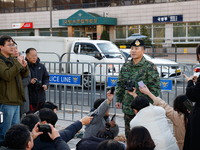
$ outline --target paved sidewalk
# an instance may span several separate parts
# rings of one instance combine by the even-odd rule
[[[65,120],[63,120],[63,111],[58,111],[57,114],[59,119],[55,126],[57,130],[61,130],[65,128],[71,124],[74,122],[69,120],[73,119],[72,118],[72,112],[68,111],[66,111],[65,116]],[[125,136],[125,132],[123,115],[121,114],[116,114],[116,119],[115,119],[117,124],[119,125],[119,135],[121,134]],[[74,138],[68,142],[68,144],[71,149],[74,148],[75,148],[76,144],[82,139],[79,138]],[[80,120],[81,118],[81,113],[77,111],[74,114],[74,121]],[[169,122],[170,128],[173,133],[173,126],[170,120]],[[87,116],[87,112],[86,111],[83,115],[84,116],[82,117]],[[109,115],[111,116],[114,114]],[[83,129],[86,127],[81,128]]]

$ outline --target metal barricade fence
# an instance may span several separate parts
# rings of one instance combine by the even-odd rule
[[[152,57],[155,58],[162,58],[172,60],[176,62],[177,62],[177,47],[159,47],[154,46],[150,47],[146,47],[145,52],[146,53]]]
[[[93,67],[91,63],[71,62],[41,62],[46,66],[47,70],[50,75],[50,85],[46,93],[47,93],[47,101],[50,101],[58,105],[60,110],[63,110],[63,114],[62,119],[66,120],[70,120],[74,121],[74,114],[79,109],[81,113],[80,120],[83,116],[83,112],[86,111],[90,111],[91,108],[93,103],[93,92],[94,86],[93,82],[94,80],[93,76],[94,72]],[[72,114],[71,115],[71,119],[70,116],[65,116],[65,115],[66,110],[67,111]],[[86,83],[90,87],[85,87]]]
[[[105,98],[106,100],[106,95],[107,91],[111,88],[108,85],[108,77],[118,77],[118,75],[123,64],[124,63],[97,63],[96,65],[95,63],[94,70],[94,101],[99,98]],[[116,102],[116,98],[115,96],[111,103],[111,107],[113,108],[115,108],[114,110],[112,109],[111,108],[110,112],[115,114],[116,112],[117,111],[115,107],[114,107]],[[117,110],[119,111],[118,113],[121,113],[121,110]],[[117,81],[112,81],[115,82]]]
[[[63,110],[63,115],[62,119],[74,121],[74,114],[77,110],[81,112],[80,118],[82,118],[85,111],[89,112],[94,102],[98,98],[106,98],[106,94],[110,87],[108,81],[108,77],[118,77],[119,72],[123,64],[121,63],[98,63],[93,66],[91,63],[71,62],[42,62],[51,76],[51,80],[57,80],[59,75],[70,76],[74,75],[75,76],[80,76],[81,81],[79,85],[65,84],[61,82],[51,82],[49,87],[47,91],[47,100],[53,102],[59,106],[59,109]],[[156,64],[161,79],[170,79],[173,83],[171,91],[162,90],[160,97],[172,106],[172,102],[176,96],[185,93],[186,84],[186,79],[180,73],[184,71],[188,72],[192,75],[193,73],[189,66],[180,64],[175,65],[169,64]],[[116,101],[116,97],[115,96],[111,104],[111,108],[110,112],[112,113],[123,114],[120,109],[116,109],[115,105]],[[71,112],[71,116],[65,116],[65,111]]]
[[[190,72],[188,73],[192,74],[192,72],[189,66],[180,64],[156,64],[159,74],[161,79],[165,79],[172,80],[172,89],[170,90],[161,90],[161,95],[160,93],[161,98],[167,102],[170,106],[173,106],[173,101],[177,95],[184,94],[185,94],[186,83],[186,79],[181,74],[182,71]],[[119,63],[99,63],[94,65],[94,89],[95,97],[94,95],[95,100],[99,98],[106,98],[106,94],[108,90],[109,90],[111,86],[108,85],[108,79],[109,77],[113,77],[115,78],[113,82],[117,82],[116,79],[117,81],[118,74],[123,64]],[[110,112],[113,113],[122,113],[121,110],[116,109],[115,105],[116,101],[116,97],[114,95],[114,98],[111,104],[111,108]],[[104,71],[99,70],[97,74],[97,70],[98,66],[104,66],[106,71],[104,74],[100,73]],[[116,68],[116,71],[110,72],[107,71],[109,67],[108,65],[112,66],[112,68]],[[99,84],[98,81],[102,81]],[[100,85],[100,87],[96,86],[99,85]]]

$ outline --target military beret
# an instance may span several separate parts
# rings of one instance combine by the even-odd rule
[[[132,47],[133,46],[139,47],[140,46],[145,46],[144,42],[140,39],[136,39],[132,42],[131,42],[130,46]]]

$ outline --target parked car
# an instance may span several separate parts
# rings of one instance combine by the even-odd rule
[[[144,54],[144,57],[149,61],[153,63],[157,66],[157,69],[159,73],[160,77],[165,78],[176,77],[180,77],[181,75],[181,68],[180,68],[178,63],[177,62],[166,59],[158,58],[154,58],[146,54]],[[130,55],[130,49],[120,49],[122,53],[123,52],[125,59],[131,60],[132,59]]]

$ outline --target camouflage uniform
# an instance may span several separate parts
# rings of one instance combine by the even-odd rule
[[[135,115],[134,112],[131,107],[131,104],[133,100],[133,98],[124,88],[124,81],[129,82],[129,80],[131,80],[135,82],[136,93],[140,96],[142,96],[146,97],[152,104],[153,102],[148,96],[144,94],[139,91],[139,87],[138,83],[139,81],[143,81],[144,83],[155,96],[159,96],[161,88],[160,85],[160,80],[158,72],[156,67],[153,63],[148,61],[143,57],[138,64],[134,64],[133,59],[132,60],[127,62],[123,65],[119,74],[117,83],[116,92],[116,96],[117,102],[122,103],[122,110],[124,114],[125,126],[125,134],[127,138],[130,130],[130,122]]]

